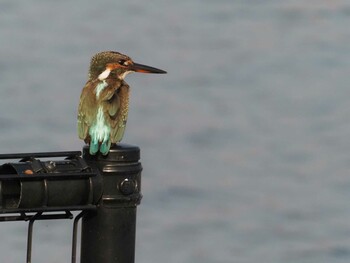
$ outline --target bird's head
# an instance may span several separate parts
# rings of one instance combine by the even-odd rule
[[[90,65],[89,74],[89,79],[92,80],[97,79],[103,80],[109,77],[118,79],[123,80],[126,75],[133,72],[150,73],[167,73],[164,71],[159,69],[144,65],[133,62],[131,58],[127,56],[117,52],[111,51],[105,51],[96,54],[92,57]]]

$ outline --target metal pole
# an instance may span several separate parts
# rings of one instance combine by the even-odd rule
[[[43,213],[39,212],[36,214],[30,219],[28,227],[27,244],[27,254],[26,261],[27,263],[31,263],[32,247],[32,243],[33,227],[34,221]]]
[[[99,169],[103,179],[103,193],[101,198],[95,211],[89,211],[83,216],[82,221],[81,250],[81,263],[134,263],[135,249],[136,215],[136,207],[139,203],[142,197],[140,190],[141,188],[141,172],[142,168],[139,161],[140,155],[140,151],[138,147],[129,145],[118,144],[111,148],[110,153],[106,156],[99,155],[93,156],[90,155],[87,146],[83,150],[83,156],[86,162],[92,167]]]

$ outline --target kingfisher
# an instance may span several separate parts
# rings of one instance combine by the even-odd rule
[[[118,52],[112,51],[104,51],[94,55],[91,59],[87,82],[84,87],[81,94],[78,110],[78,132],[79,138],[85,141],[89,146],[89,152],[92,156],[99,152],[103,155],[107,155],[112,144],[120,142],[124,134],[128,115],[129,101],[129,85],[123,80],[131,72],[152,73],[166,73],[166,71],[145,65],[136,63],[129,57]]]

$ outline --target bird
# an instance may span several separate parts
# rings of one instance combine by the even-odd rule
[[[85,85],[81,93],[78,109],[78,135],[85,143],[89,145],[89,151],[90,155],[94,155],[99,152],[103,155],[107,155],[112,144],[116,144],[122,140],[127,122],[129,105],[129,85],[123,80],[128,74],[134,72],[163,74],[168,72],[163,70],[145,65],[136,63],[128,56],[115,51],[104,51],[96,54],[91,58],[88,76],[88,80]]]

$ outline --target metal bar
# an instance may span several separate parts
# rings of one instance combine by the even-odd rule
[[[29,175],[22,175],[12,174],[0,174],[0,180],[16,179],[27,180],[48,179],[48,180],[53,179],[76,179],[87,178],[96,176],[96,173],[90,172],[84,172],[82,173],[41,173]]]
[[[3,191],[3,186],[2,188],[3,185],[1,180],[0,183],[0,209],[4,208],[3,207],[3,193],[2,195]]]
[[[77,215],[74,220],[73,227],[72,247],[72,253],[71,262],[74,263],[76,262],[76,258],[77,242],[77,235],[78,223],[81,218],[86,212],[87,211],[83,211]]]
[[[22,153],[4,154],[0,154],[0,159],[11,159],[28,158],[32,157],[41,158],[58,157],[75,156],[81,156],[81,152],[79,151],[61,151],[56,152],[49,152],[29,153]]]
[[[27,244],[27,256],[26,260],[27,263],[31,263],[32,247],[32,242],[33,226],[34,222],[37,218],[41,216],[42,212],[39,212],[31,218],[28,225],[28,229]]]
[[[11,221],[26,221],[30,220],[33,216],[34,215],[27,215],[24,213],[20,214],[22,215],[17,215],[0,217],[0,222]],[[54,214],[42,215],[38,218],[35,220],[43,220],[60,219],[72,219],[73,215],[69,212],[67,214],[67,212],[64,214]]]
[[[90,205],[70,206],[66,206],[46,207],[29,208],[17,209],[2,209],[0,215],[0,222],[1,221],[7,221],[1,219],[2,218],[2,214],[11,213],[9,214],[21,213],[40,212],[47,212],[64,211],[68,211],[87,210],[96,210],[96,205],[94,205],[88,204]]]

